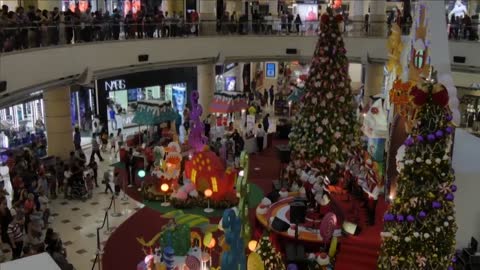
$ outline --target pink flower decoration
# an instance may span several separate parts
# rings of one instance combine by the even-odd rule
[[[423,256],[417,255],[417,259],[416,261],[419,267],[423,267],[422,268],[426,266],[426,263],[427,259]]]
[[[398,265],[398,256],[391,256],[390,259],[391,265],[394,266]]]

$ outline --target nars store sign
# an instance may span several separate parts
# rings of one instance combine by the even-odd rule
[[[122,79],[118,79],[118,80],[105,81],[105,90],[108,91],[123,90],[127,89],[126,85],[126,81]]]

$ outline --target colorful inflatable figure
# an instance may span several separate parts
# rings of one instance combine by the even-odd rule
[[[241,236],[241,221],[233,209],[228,209],[224,211],[222,219],[222,227],[225,233],[225,240],[227,244],[230,248],[222,253],[221,258],[221,269],[231,269],[246,270],[246,259],[244,250],[245,250],[244,242]]]
[[[190,96],[191,104],[191,110],[190,114],[191,124],[191,130],[188,138],[188,142],[191,147],[196,151],[202,151],[207,143],[208,145],[208,140],[204,133],[205,128],[203,122],[202,123],[201,118],[203,111],[202,106],[198,103],[199,95],[197,91],[193,91]]]

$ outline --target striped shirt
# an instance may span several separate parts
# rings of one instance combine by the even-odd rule
[[[9,224],[7,230],[8,235],[12,235],[14,239],[15,242],[18,242],[23,241],[23,235],[24,237],[23,231],[20,225],[17,223],[12,222],[12,223]]]

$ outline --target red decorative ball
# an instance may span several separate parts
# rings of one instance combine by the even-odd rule
[[[328,23],[329,19],[329,15],[327,14],[323,14],[321,17],[321,23],[324,24]]]
[[[426,103],[428,95],[416,86],[415,86],[411,89],[410,93],[413,97],[413,103],[417,106],[421,106]]]
[[[438,105],[442,107],[444,107],[448,105],[449,99],[448,92],[446,88],[442,86],[442,90],[438,92],[433,94],[432,97],[433,101]]]

